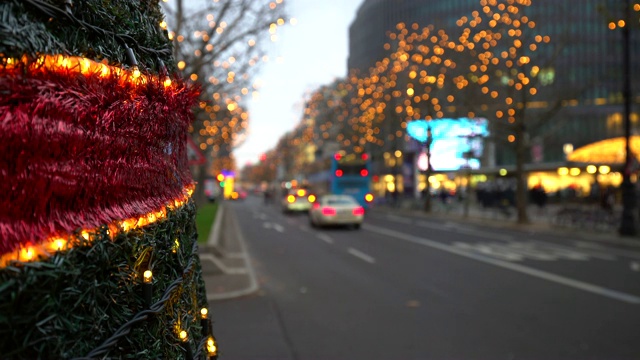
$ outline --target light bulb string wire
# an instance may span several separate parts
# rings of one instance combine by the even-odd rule
[[[203,337],[197,347],[197,349],[193,356],[194,359],[199,359],[203,350],[205,347],[207,341],[207,337]]]
[[[161,299],[147,309],[138,313],[129,321],[118,328],[111,337],[110,337],[84,357],[73,358],[73,360],[87,360],[96,359],[107,354],[110,349],[117,344],[120,339],[128,335],[136,324],[140,323],[146,320],[151,316],[159,313],[164,310],[175,289],[176,289],[183,283],[184,279],[194,268],[198,250],[198,242],[194,240],[191,255],[188,263],[183,272],[183,275],[172,282],[165,291]],[[201,349],[204,344],[205,338],[202,343],[198,348]]]
[[[133,45],[143,53],[155,55],[157,57],[161,55],[164,56],[172,56],[172,51],[168,48],[158,50],[149,48],[142,46],[132,37],[128,35],[115,33],[90,24],[77,18],[65,10],[40,0],[24,0],[24,1],[48,16],[58,19],[59,18],[64,17],[70,20],[76,24],[86,29],[94,32],[102,36],[107,36],[112,37],[122,44],[124,47],[128,47],[129,44]]]

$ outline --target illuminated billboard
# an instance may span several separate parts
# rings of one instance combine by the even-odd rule
[[[427,141],[428,128],[430,128],[432,137],[431,148],[431,156],[430,160],[432,169],[436,171],[451,171],[466,168],[479,169],[480,161],[484,147],[484,138],[489,135],[487,119],[481,118],[466,118],[452,119],[444,118],[427,121],[423,120],[416,120],[408,123],[407,132],[413,138],[422,143]],[[426,170],[426,155],[422,154],[418,160],[418,165],[421,170]],[[465,159],[465,153],[471,154],[471,158]]]

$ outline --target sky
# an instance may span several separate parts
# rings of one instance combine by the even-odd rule
[[[261,154],[274,148],[281,137],[296,126],[302,117],[303,105],[306,95],[323,85],[331,83],[334,79],[346,76],[347,72],[348,46],[348,27],[354,19],[358,8],[364,0],[287,0],[288,15],[298,21],[295,25],[288,24],[279,28],[277,41],[269,44],[266,49],[270,61],[263,65],[257,80],[261,85],[258,98],[251,99],[247,105],[249,113],[249,133],[244,144],[234,150],[238,167],[257,162]]]

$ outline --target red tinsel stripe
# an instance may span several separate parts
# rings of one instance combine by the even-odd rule
[[[0,255],[16,250],[22,245],[43,240],[51,236],[68,234],[79,228],[94,228],[113,221],[135,217],[154,211],[171,201],[182,196],[182,189],[193,182],[187,165],[186,146],[187,129],[192,119],[192,108],[198,95],[196,88],[175,80],[170,87],[165,88],[161,80],[151,80],[142,85],[120,80],[114,76],[83,75],[66,70],[32,72],[24,68],[0,70]]]

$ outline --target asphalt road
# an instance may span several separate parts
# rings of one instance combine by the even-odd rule
[[[516,359],[640,359],[640,248],[614,247],[573,236],[506,230],[395,213],[369,211],[362,229],[311,229],[306,215],[283,215],[276,206],[264,206],[256,197],[230,205],[236,213],[260,286],[258,294],[211,304],[217,318],[214,326],[223,359]]]

